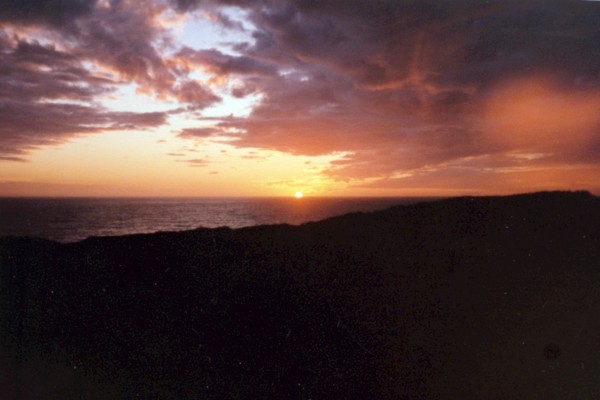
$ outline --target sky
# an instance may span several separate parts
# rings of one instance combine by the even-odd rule
[[[312,196],[441,196],[503,194],[549,190],[587,190],[600,193],[600,1],[334,0],[20,0],[0,3],[0,196],[290,196],[299,191]]]

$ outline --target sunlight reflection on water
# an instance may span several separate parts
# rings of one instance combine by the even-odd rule
[[[293,198],[0,198],[0,236],[36,236],[64,242],[73,242],[92,236],[120,235],[136,233],[147,233],[159,231],[177,231],[205,227],[211,228],[225,226],[236,228],[255,225],[284,223],[295,224],[318,220],[355,211],[373,211],[399,204],[407,204],[423,200],[414,198],[311,198],[305,197],[301,200]]]

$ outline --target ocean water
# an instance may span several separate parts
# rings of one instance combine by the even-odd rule
[[[86,198],[0,198],[0,236],[26,236],[39,237],[64,242],[75,242],[91,236],[108,236],[161,231],[179,231],[204,227],[211,228],[225,226],[236,228],[256,225],[285,223],[297,225],[305,222],[321,220],[333,216],[359,211],[373,211],[387,208],[394,205],[407,204],[429,199],[421,198],[316,198],[306,197],[301,199],[289,198]]]

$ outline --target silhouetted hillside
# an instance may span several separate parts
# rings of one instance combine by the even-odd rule
[[[556,192],[502,197],[459,198],[392,208],[381,212],[351,214],[301,226],[271,225],[232,230],[227,228],[89,239],[73,245],[29,238],[0,238],[0,388],[3,399],[516,399],[591,399],[600,396],[600,200],[586,192]]]

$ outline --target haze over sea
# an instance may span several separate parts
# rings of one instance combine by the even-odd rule
[[[195,229],[201,227],[211,228],[225,226],[236,228],[256,225],[285,223],[299,224],[357,211],[365,212],[383,209],[394,205],[414,203],[428,198],[356,198],[306,197],[301,199],[289,198],[0,198],[0,236],[28,236],[45,238],[61,242],[75,242],[91,236],[107,236]]]

